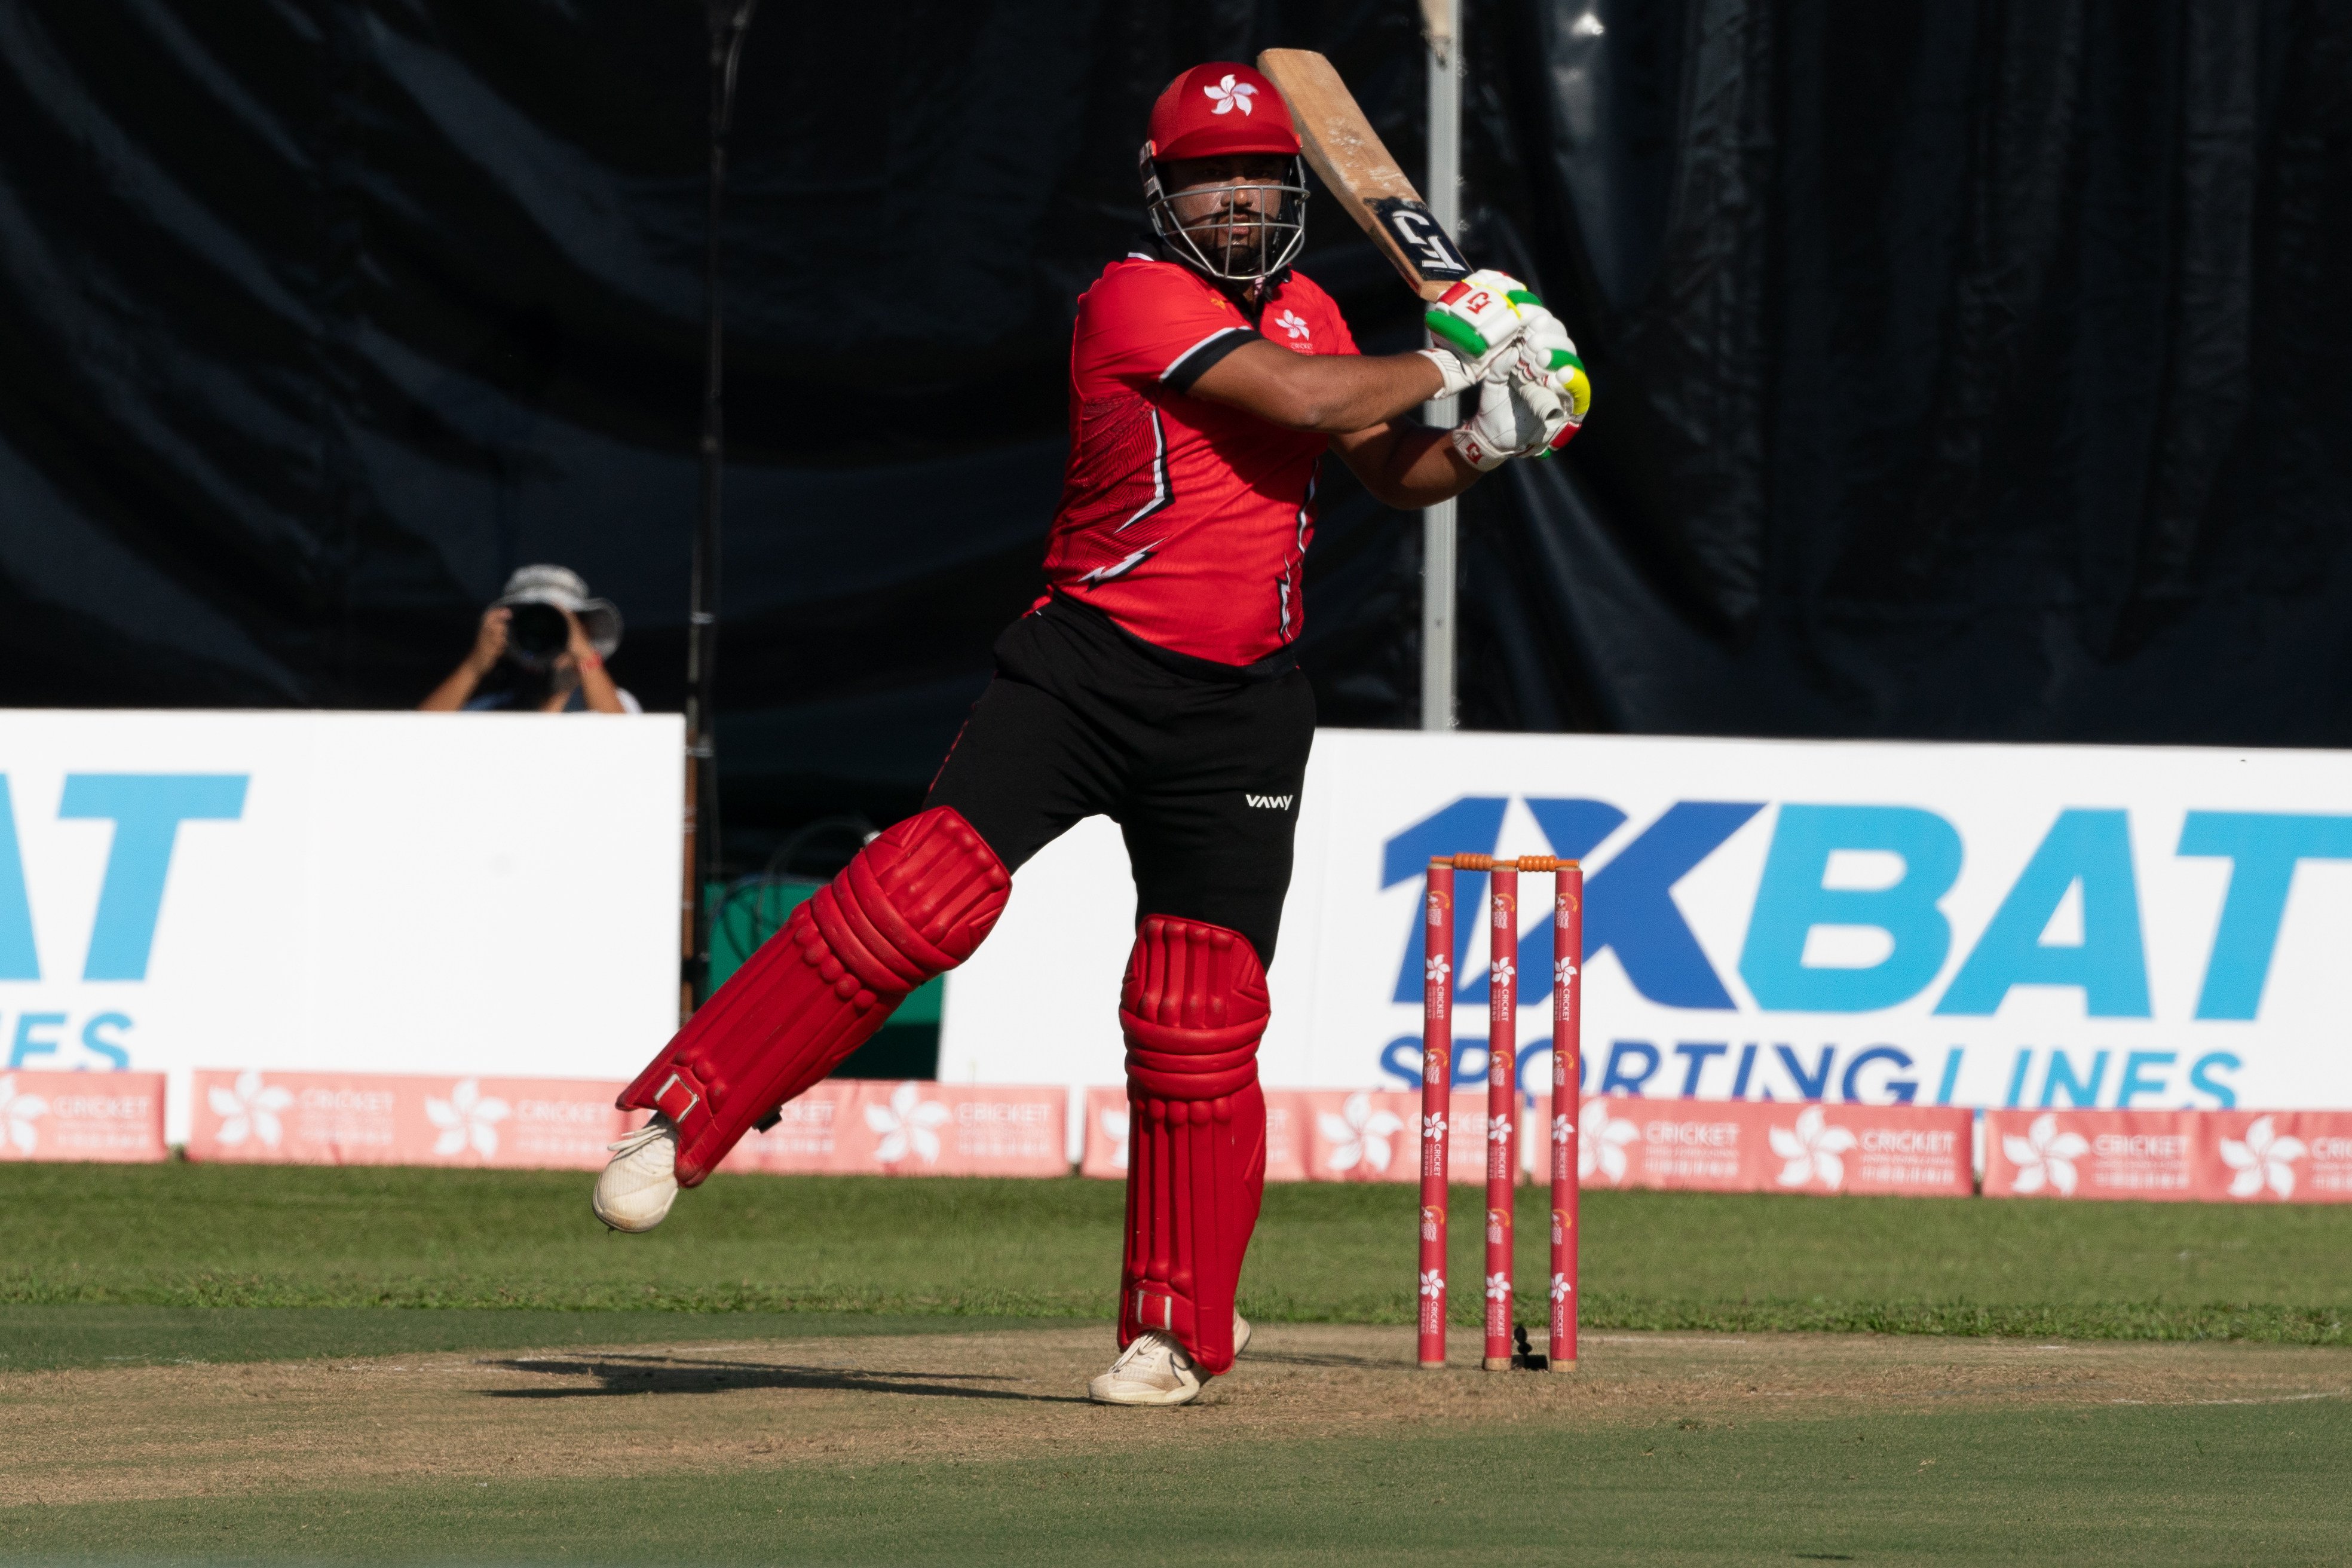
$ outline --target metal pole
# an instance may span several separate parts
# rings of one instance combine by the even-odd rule
[[[687,729],[686,866],[689,882],[681,984],[682,1013],[707,997],[709,960],[709,915],[706,892],[719,859],[719,822],[714,728],[714,688],[720,565],[723,446],[722,397],[721,226],[728,129],[740,51],[758,0],[707,0],[709,51],[709,170],[705,269],[706,310],[706,367],[699,452],[701,493],[690,570]]]
[[[1424,552],[1421,728],[1428,731],[1455,728],[1456,505],[1451,499],[1423,510]],[[1459,160],[1462,0],[1422,0],[1429,51],[1428,109],[1429,168],[1423,190],[1433,215],[1454,238],[1460,238]],[[1449,428],[1456,422],[1455,399],[1444,398],[1423,405],[1423,420],[1434,428]]]

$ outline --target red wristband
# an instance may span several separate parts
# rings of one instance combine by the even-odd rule
[[[576,657],[575,663],[579,668],[603,668],[604,661],[600,654],[592,651],[584,655]]]

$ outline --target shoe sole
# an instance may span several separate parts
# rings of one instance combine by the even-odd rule
[[[1174,1407],[1192,1403],[1202,1391],[1201,1387],[1170,1393],[1153,1390],[1140,1396],[1131,1397],[1097,1392],[1089,1384],[1088,1400],[1100,1405],[1133,1407]]]
[[[592,1210],[598,1220],[613,1231],[627,1234],[643,1234],[657,1226],[667,1218],[677,1195],[673,1191],[670,1204],[665,1204],[657,1214],[641,1223],[633,1223],[629,1216],[617,1217],[606,1208],[600,1194],[592,1194]]]

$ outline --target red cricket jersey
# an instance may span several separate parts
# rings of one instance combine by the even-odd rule
[[[1061,501],[1044,559],[1048,589],[1102,610],[1129,631],[1161,647],[1228,665],[1253,664],[1297,639],[1304,621],[1299,574],[1312,531],[1317,469],[1328,436],[1282,428],[1234,407],[1190,395],[1192,384],[1228,352],[1259,338],[1302,353],[1359,353],[1337,306],[1318,286],[1294,271],[1286,275],[1254,324],[1226,295],[1186,267],[1138,255],[1113,263],[1080,299],[1071,354],[1069,451]]]

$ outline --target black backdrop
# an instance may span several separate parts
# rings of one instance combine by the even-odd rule
[[[2352,4],[2345,0],[1472,0],[1465,166],[1473,255],[1529,276],[1569,321],[1593,366],[1598,411],[1567,463],[1515,465],[1465,500],[1463,720],[1470,727],[2347,745],[2352,334]],[[704,28],[693,0],[0,0],[0,701],[19,705],[408,706],[465,650],[473,616],[516,563],[565,561],[621,603],[631,628],[614,670],[653,707],[678,704],[698,402]],[[743,60],[729,234],[730,471],[719,702],[727,806],[739,849],[814,813],[909,807],[982,680],[993,632],[1027,602],[1059,477],[1066,327],[1075,296],[1136,227],[1132,156],[1150,97],[1184,64],[1286,44],[1330,52],[1408,166],[1422,162],[1423,71],[1414,0],[945,0],[863,12],[765,0]],[[1339,481],[1310,558],[1307,658],[1328,723],[1415,722],[1419,529]],[[1327,203],[1305,261],[1376,351],[1413,342],[1411,301]]]

